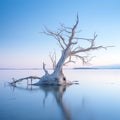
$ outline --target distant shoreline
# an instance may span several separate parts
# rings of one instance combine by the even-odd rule
[[[85,70],[91,70],[89,69],[93,70],[97,70],[108,69],[120,69],[120,68],[96,68],[98,67],[94,68],[90,67],[92,68],[86,68],[82,67],[84,68],[72,68],[76,70],[78,69]]]
[[[116,68],[117,67],[113,68],[115,67],[111,68],[107,67],[109,68],[106,67],[77,67],[75,68],[63,68],[66,70],[71,70],[69,69],[74,70],[102,70],[102,69],[104,70],[107,69],[105,70],[110,69],[108,70],[112,69],[110,70],[116,69],[120,69],[120,67]],[[41,68],[0,68],[0,70],[44,70]],[[46,68],[49,70],[54,70],[51,68]]]

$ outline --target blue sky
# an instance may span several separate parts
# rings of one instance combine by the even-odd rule
[[[120,6],[120,0],[0,0],[0,67],[41,67],[43,60],[49,68],[51,63],[49,57],[49,53],[55,49],[57,51],[58,59],[60,54],[60,50],[57,45],[57,41],[50,37],[44,35],[40,33],[43,29],[44,25],[52,30],[56,30],[61,22],[68,26],[72,26],[75,22],[77,12],[79,15],[79,24],[78,29],[82,30],[81,37],[91,37],[95,31],[98,35],[98,37],[96,40],[96,44],[101,45],[107,46],[108,45],[112,45],[116,47],[112,48],[109,48],[107,51],[103,50],[96,51],[91,54],[96,56],[91,62],[92,65],[103,65],[116,64],[120,64]],[[78,61],[74,66],[80,66],[82,62]]]

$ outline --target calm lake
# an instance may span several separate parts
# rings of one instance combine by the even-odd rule
[[[12,81],[13,77],[17,79],[24,77],[31,76],[39,76],[43,75],[43,71],[41,70],[0,70],[0,120],[120,120],[120,70],[81,70],[77,69],[79,70],[64,70],[66,76],[69,80],[74,81],[76,80],[79,81],[79,84],[75,84],[70,86],[64,87],[66,86],[56,87],[46,87],[27,86],[26,81],[22,83],[18,83],[18,87],[15,87],[9,86],[8,82]]]

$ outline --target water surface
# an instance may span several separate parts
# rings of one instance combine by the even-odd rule
[[[11,81],[11,78],[19,78],[33,75],[34,76],[39,76],[43,75],[43,71],[41,70],[0,70],[0,120],[120,120],[120,70],[66,70],[64,71],[67,78],[72,81],[77,80],[79,81],[79,85],[73,85],[65,87],[66,86],[56,87],[35,87],[27,86],[26,82],[20,83],[19,82],[18,87],[15,87],[9,86],[8,82]]]

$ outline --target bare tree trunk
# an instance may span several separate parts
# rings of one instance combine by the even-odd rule
[[[63,49],[62,55],[57,64],[54,70],[54,73],[52,74],[56,74],[56,77],[57,75],[60,79],[60,75],[62,78],[64,76],[63,71],[63,67],[64,63],[68,56],[68,50],[66,48],[64,51]]]
[[[43,68],[45,72],[45,74],[40,80],[37,84],[38,85],[42,84],[47,85],[47,84],[54,85],[60,85],[73,84],[71,82],[66,80],[66,78],[63,73],[63,67],[64,63],[68,56],[68,48],[64,50],[63,50],[62,54],[55,68],[53,73],[51,74],[50,75],[46,69],[45,70],[45,65],[44,63]]]

